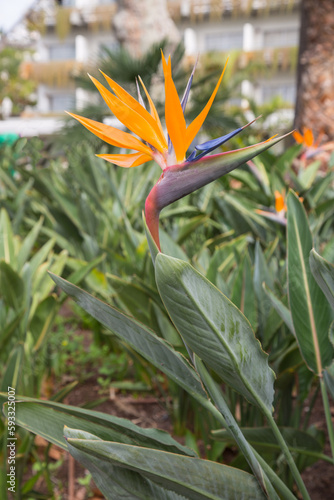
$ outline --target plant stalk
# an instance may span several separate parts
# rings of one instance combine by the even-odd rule
[[[260,455],[251,445],[249,445],[252,451],[256,457],[261,466],[263,470],[267,475],[273,485],[281,495],[282,498],[286,500],[296,500],[295,496],[289,489],[285,484]],[[208,399],[206,402],[201,400],[201,404],[219,421],[228,432],[232,435],[231,430],[228,425],[224,417],[216,407]]]
[[[308,492],[298,469],[296,465],[289,449],[270,411],[262,404],[262,409],[274,434],[281,449],[285,456],[288,464],[298,487],[301,493],[304,500],[311,500]]]
[[[328,433],[331,449],[332,455],[334,459],[334,435],[333,422],[332,422],[330,409],[329,402],[324,380],[322,376],[320,379],[320,384],[322,396],[325,415]]]
[[[237,443],[248,462],[253,472],[266,496],[271,500],[280,500],[274,488],[269,479],[264,472],[254,454],[249,444],[243,435],[228,406],[222,394],[219,390],[215,382],[210,375],[202,361],[195,354],[194,356],[195,366],[202,380],[209,392],[217,407],[224,417],[229,430]]]

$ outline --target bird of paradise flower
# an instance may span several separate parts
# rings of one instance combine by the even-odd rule
[[[163,170],[159,179],[147,197],[145,205],[145,216],[147,225],[156,244],[160,250],[159,235],[159,215],[163,208],[238,167],[284,138],[275,136],[258,144],[232,151],[206,156],[212,151],[220,146],[254,122],[255,120],[219,138],[207,141],[195,147],[194,151],[186,158],[186,154],[191,144],[198,133],[211,107],[222,81],[227,64],[227,61],[210,99],[196,118],[187,126],[184,114],[192,83],[196,65],[191,74],[183,96],[180,101],[172,76],[171,59],[166,60],[162,52],[162,62],[165,84],[165,120],[167,131],[166,136],[155,106],[140,76],[139,81],[146,96],[149,108],[146,108],[138,83],[138,101],[111,78],[102,73],[113,92],[108,91],[96,78],[90,77],[113,114],[132,134],[108,125],[70,113],[69,114],[81,123],[90,131],[110,145],[135,151],[127,154],[102,154],[98,156],[116,165],[127,168],[139,166],[153,159]]]

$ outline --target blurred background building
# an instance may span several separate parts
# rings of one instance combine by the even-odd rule
[[[223,63],[230,54],[230,63],[235,71],[249,67],[255,69],[241,84],[240,91],[245,98],[252,99],[258,104],[266,103],[276,96],[280,96],[290,111],[292,120],[296,94],[296,70],[300,21],[299,8],[300,0],[174,0],[145,2],[106,0],[38,0],[33,2],[24,19],[7,34],[7,43],[22,45],[22,25],[35,35],[26,43],[34,49],[21,66],[21,77],[37,82],[35,105],[31,110],[43,115],[62,113],[64,109],[79,108],[85,105],[89,97],[84,89],[76,88],[73,77],[90,66],[100,53],[103,46],[113,51],[121,44],[127,44],[130,49],[139,53],[146,49],[149,44],[167,35],[174,41],[178,37],[183,39],[187,56],[194,59],[198,53],[202,56],[207,55]],[[142,10],[145,3],[147,11]]]

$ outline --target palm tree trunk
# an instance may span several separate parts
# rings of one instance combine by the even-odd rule
[[[174,47],[180,40],[180,34],[168,12],[166,0],[118,0],[119,8],[117,13],[113,20],[113,24],[117,38],[121,44],[135,56],[140,56],[147,51],[152,44],[160,41],[166,37]]]
[[[294,126],[299,130],[305,127],[311,128],[316,138],[323,131],[329,140],[334,140],[334,19],[334,0],[301,0],[301,23],[299,56],[297,72],[297,96]]]

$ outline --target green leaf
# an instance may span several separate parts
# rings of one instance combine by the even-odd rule
[[[103,459],[94,457],[92,454],[84,452],[76,448],[67,442],[68,449],[72,456],[91,472],[93,478],[96,484],[107,500],[123,499],[134,500],[138,499],[143,500],[151,499],[158,500],[182,500],[185,498],[160,487],[148,479],[142,476],[138,473],[123,467],[118,467]],[[92,435],[81,431],[65,428],[63,433],[66,437],[70,436],[77,439],[89,439]]]
[[[4,260],[8,264],[15,267],[16,261],[15,257],[14,236],[10,220],[8,214],[5,209],[2,208],[0,214],[0,260]]]
[[[194,362],[197,370],[201,378],[213,400],[216,406],[225,419],[228,428],[228,432],[232,434],[236,442],[246,459],[261,487],[266,493],[267,497],[273,500],[279,500],[279,498],[268,478],[262,469],[249,444],[245,438],[232,414],[218,385],[213,379],[205,367],[202,361],[195,355],[194,358]]]
[[[268,365],[267,355],[262,351],[259,343],[254,334],[248,321],[236,306],[203,276],[189,264],[160,253],[156,258],[156,279],[159,292],[171,318],[184,340],[191,350],[220,376],[223,380],[253,403],[265,407],[270,412],[273,398],[273,392],[274,374]]]
[[[2,298],[7,306],[12,308],[18,311],[22,308],[22,304],[25,293],[25,287],[24,283],[22,279],[19,275],[6,261],[2,260],[0,263],[0,298]]]
[[[179,227],[177,239],[177,243],[180,245],[199,227],[204,225],[207,220],[209,219],[208,215],[204,214],[201,214],[194,217],[185,220],[185,223],[182,225],[179,224]]]
[[[331,306],[334,310],[334,266],[323,258],[313,249],[312,249],[310,253],[310,268],[315,279],[325,295]]]
[[[18,253],[17,258],[17,268],[20,273],[23,266],[30,256],[31,251],[35,243],[43,223],[43,218],[41,217],[37,223],[33,227],[27,235],[24,240]]]
[[[316,207],[319,202],[326,191],[331,184],[334,176],[334,172],[329,172],[327,175],[321,178],[313,184],[311,188],[306,192],[305,196],[309,203],[312,208]]]
[[[24,354],[24,349],[22,344],[20,344],[15,348],[14,348],[10,354],[2,379],[1,384],[1,391],[7,391],[9,386],[15,388],[19,386],[22,367],[22,362]]]
[[[298,173],[298,179],[300,182],[303,188],[303,190],[309,189],[312,185],[316,177],[316,175],[321,165],[321,161],[317,160],[309,165],[307,168],[303,169],[301,168]]]
[[[265,497],[255,478],[246,472],[210,461],[187,457],[150,449],[108,442],[97,439],[94,435],[86,435],[84,439],[78,439],[76,430],[66,428],[67,441],[69,445],[94,457],[139,473],[160,486],[171,490],[192,500],[217,500],[264,499]]]
[[[196,373],[182,356],[171,347],[167,342],[156,336],[153,332],[138,321],[97,299],[78,287],[55,275],[50,274],[52,278],[66,293],[74,298],[82,308],[129,345],[137,352],[177,383],[202,404],[207,402],[207,396]]]
[[[27,397],[17,396],[16,407],[16,424],[33,433],[41,436],[52,443],[66,450],[66,442],[63,437],[63,431],[64,425],[89,432],[93,432],[101,439],[152,448],[162,449],[169,452],[194,456],[194,452],[175,441],[167,432],[157,429],[142,429],[126,419],[115,417],[104,413],[62,404],[52,401],[45,401]],[[4,396],[3,401],[7,401],[6,394],[0,394],[0,396]],[[4,408],[5,416],[8,408],[5,403]]]
[[[58,311],[58,303],[56,297],[50,295],[40,302],[37,307],[34,314],[30,322],[29,329],[31,331],[34,342],[34,351],[37,351],[41,346],[50,329],[53,325],[53,322]]]
[[[233,287],[231,297],[231,301],[237,306],[250,322],[255,332],[257,325],[257,314],[252,275],[250,259],[247,254],[238,267],[238,272]]]
[[[334,361],[333,361],[330,366],[325,369],[323,373],[325,383],[327,388],[333,399],[334,399]]]
[[[86,278],[89,273],[103,261],[105,260],[107,254],[100,254],[97,258],[90,262],[83,261],[78,259],[74,259],[68,258],[66,263],[75,270],[68,276],[68,281],[77,285],[78,285]]]
[[[159,236],[160,234],[161,247],[166,254],[182,260],[188,261],[189,260],[187,256],[180,246],[162,229],[160,227]]]
[[[271,314],[271,303],[266,294],[263,288],[263,283],[265,283],[271,288],[273,288],[273,278],[268,266],[259,241],[257,241],[255,248],[254,277],[253,277],[255,294],[257,299],[258,310],[259,332],[262,340],[266,346],[270,343],[270,322],[272,319]],[[277,324],[277,318],[276,318],[275,324]]]
[[[290,311],[282,301],[278,299],[270,289],[264,283],[263,288],[272,305],[281,318],[289,329],[294,336],[295,334],[293,325]]]
[[[290,308],[295,332],[301,352],[309,368],[320,376],[324,368],[329,365],[333,358],[333,350],[328,337],[328,332],[332,317],[329,305],[325,298],[323,293],[312,276],[309,263],[309,255],[312,248],[312,238],[305,210],[299,199],[294,193],[290,192],[288,196],[288,220],[287,224],[288,244],[288,284]]]
[[[115,292],[118,301],[123,305],[122,309],[136,318],[146,324],[150,317],[149,308],[150,296],[143,287],[126,279],[121,278],[108,273],[107,276],[108,280],[111,284],[112,288]]]
[[[322,452],[323,446],[317,439],[306,432],[294,428],[284,427],[280,427],[280,431],[289,447],[290,451],[298,454],[313,457],[314,461],[323,458]],[[241,431],[248,443],[252,445],[256,449],[260,451],[265,451],[267,450],[273,453],[276,453],[281,451],[280,447],[271,429],[267,427],[260,427],[258,428],[241,428]],[[224,429],[212,431],[214,438],[232,444],[234,440],[231,435]],[[330,462],[332,460],[328,457]]]
[[[5,349],[7,344],[10,340],[11,339],[13,334],[20,324],[24,313],[24,311],[20,311],[22,312],[17,313],[13,319],[7,324],[5,325],[3,330],[0,333],[0,349],[3,353]]]

